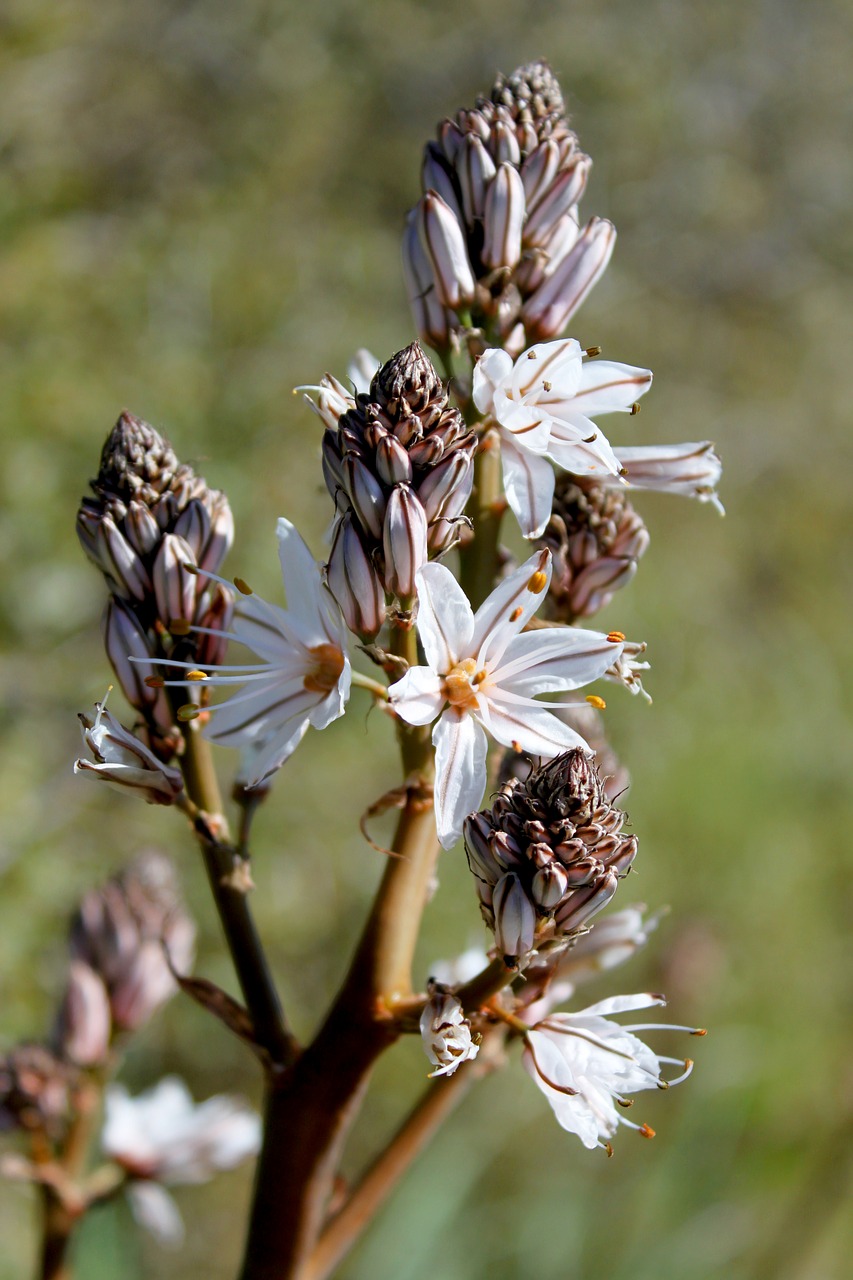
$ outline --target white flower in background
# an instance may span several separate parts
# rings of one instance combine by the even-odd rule
[[[473,399],[479,411],[493,419],[500,436],[504,486],[508,503],[518,520],[524,535],[529,538],[540,536],[551,514],[554,491],[554,474],[550,462],[578,476],[619,477],[621,462],[592,418],[601,413],[628,412],[651,385],[652,373],[648,370],[606,361],[583,362],[584,351],[574,338],[533,345],[514,360],[502,349],[489,349],[482,355],[473,372]]]
[[[413,667],[389,689],[390,706],[409,724],[424,725],[438,718],[431,738],[436,748],[435,810],[439,839],[444,847],[450,847],[460,835],[464,818],[479,807],[486,785],[487,732],[502,745],[546,759],[575,746],[589,750],[581,737],[546,708],[564,704],[536,702],[536,694],[577,689],[601,676],[621,655],[622,641],[597,632],[573,628],[543,628],[521,634],[547,592],[551,574],[551,553],[543,548],[502,581],[474,614],[465,594],[449,570],[437,562],[425,565],[417,573],[419,608],[417,626],[428,665]]]
[[[148,803],[170,805],[184,788],[180,771],[164,765],[148,747],[120,724],[105,707],[109,689],[102,702],[95,704],[96,712],[94,722],[83,715],[79,715],[84,743],[92,754],[93,760],[79,759],[74,762],[74,773],[85,773],[123,789],[129,788],[140,793]]]
[[[615,452],[623,472],[621,481],[629,488],[653,490],[692,497],[702,502],[710,502],[723,515],[724,509],[714,489],[721,478],[722,465],[712,443],[708,441],[673,445],[620,447]]]
[[[277,526],[280,562],[288,609],[267,602],[252,593],[237,596],[232,630],[221,635],[250,649],[262,660],[257,664],[221,665],[202,670],[190,663],[166,661],[165,666],[193,668],[186,679],[164,683],[197,688],[200,681],[211,687],[238,684],[246,686],[226,701],[208,709],[213,720],[204,735],[218,744],[243,749],[239,778],[249,787],[260,784],[288,759],[310,726],[322,730],[344,713],[351,686],[351,667],[346,653],[347,629],[338,606],[322,579],[321,568],[292,524],[282,517]]]
[[[552,1014],[526,1033],[523,1063],[552,1106],[560,1126],[577,1135],[589,1150],[598,1146],[609,1149],[609,1141],[621,1123],[636,1130],[644,1137],[654,1137],[654,1130],[628,1120],[620,1108],[631,1105],[624,1095],[652,1088],[664,1089],[685,1079],[692,1071],[692,1060],[657,1056],[634,1032],[645,1030],[679,1030],[695,1035],[705,1035],[702,1029],[659,1024],[619,1025],[605,1015],[665,1004],[663,996],[645,993],[610,997],[574,1014]],[[668,1082],[660,1075],[663,1063],[683,1067],[682,1075]]]
[[[660,921],[662,910],[648,917],[645,904],[632,904],[624,908],[601,915],[590,927],[589,931],[578,938],[560,963],[559,977],[570,977],[572,984],[588,979],[625,962],[640,948],[644,946]]]
[[[110,1085],[106,1091],[104,1126],[100,1143],[105,1155],[123,1167],[133,1181],[128,1189],[135,1216],[164,1243],[178,1243],[184,1234],[180,1216],[174,1202],[158,1183],[172,1185],[205,1183],[217,1172],[233,1168],[258,1151],[261,1139],[261,1121],[242,1099],[219,1094],[196,1106],[183,1080],[169,1076],[144,1093],[132,1098],[122,1085]]]
[[[437,1069],[429,1073],[429,1078],[453,1074],[462,1063],[477,1056],[479,1045],[472,1039],[470,1023],[465,1016],[461,1002],[453,993],[431,979],[428,986],[428,999],[420,1019],[420,1031],[425,1053]]]

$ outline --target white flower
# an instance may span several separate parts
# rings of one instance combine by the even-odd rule
[[[632,1032],[651,1029],[680,1030],[696,1035],[705,1035],[701,1029],[655,1024],[624,1026],[608,1019],[605,1015],[665,1004],[662,996],[645,993],[612,997],[573,1014],[552,1014],[525,1035],[524,1065],[550,1103],[561,1127],[577,1135],[588,1149],[600,1146],[609,1149],[609,1141],[621,1122],[650,1138],[655,1131],[629,1121],[619,1108],[631,1105],[623,1095],[651,1088],[664,1089],[685,1079],[692,1071],[692,1060],[658,1056]],[[682,1066],[683,1074],[668,1082],[661,1077],[661,1064]]]
[[[417,571],[419,610],[417,624],[428,665],[413,667],[389,689],[390,704],[407,723],[424,726],[439,716],[431,737],[436,748],[435,810],[439,839],[444,847],[450,847],[460,835],[464,818],[478,807],[486,786],[487,731],[500,744],[547,759],[574,746],[589,750],[581,737],[545,708],[564,704],[536,702],[535,694],[576,689],[601,676],[621,654],[621,643],[597,632],[573,628],[543,628],[520,634],[547,592],[551,574],[551,553],[543,548],[498,585],[474,615],[466,596],[448,569],[435,562]]]
[[[712,443],[705,442],[672,445],[621,447],[614,451],[623,470],[622,482],[630,488],[654,490],[697,498],[701,502],[710,502],[723,515],[724,509],[714,490],[721,477],[722,465]]]
[[[79,715],[84,742],[95,760],[77,759],[72,767],[75,774],[86,773],[118,787],[136,790],[151,804],[171,804],[183,788],[181,772],[161,762],[148,747],[120,724],[105,707],[109,690],[100,704],[95,704],[96,714],[93,722],[83,715]]]
[[[217,1171],[231,1169],[258,1151],[261,1138],[260,1118],[240,1099],[219,1094],[196,1106],[184,1082],[176,1077],[166,1077],[148,1091],[134,1098],[121,1085],[108,1086],[105,1099],[105,1118],[101,1141],[105,1155],[123,1167],[132,1179],[140,1179],[129,1187],[132,1208],[139,1221],[166,1243],[179,1243],[183,1230],[177,1207],[162,1187],[154,1187],[155,1182],[171,1185],[207,1182]]]
[[[422,1013],[419,1026],[425,1053],[437,1069],[430,1073],[430,1078],[453,1074],[462,1063],[477,1056],[479,1045],[472,1039],[470,1023],[464,1014],[462,1004],[456,996],[434,980],[430,980],[428,991],[429,997]]]
[[[242,684],[246,687],[209,711],[214,720],[204,735],[218,744],[242,748],[240,776],[246,787],[256,786],[288,760],[310,725],[321,730],[343,715],[351,687],[351,667],[345,652],[347,629],[336,602],[322,580],[321,568],[292,524],[282,517],[277,524],[280,564],[289,608],[285,610],[252,594],[241,594],[235,603],[233,629],[220,634],[251,649],[261,660],[259,664],[220,665],[203,672],[190,663],[168,661],[163,665],[193,668],[187,680],[165,683],[190,686]]]
[[[652,383],[650,370],[604,361],[583,362],[584,351],[573,338],[531,346],[514,361],[503,349],[489,349],[483,354],[473,372],[473,399],[479,411],[492,417],[500,434],[504,485],[507,500],[527,538],[540,536],[551,514],[554,486],[552,463],[579,476],[618,477],[621,462],[591,417],[602,413],[627,412]]]
[[[304,400],[329,428],[336,428],[341,415],[355,407],[355,395],[368,392],[374,374],[378,371],[381,362],[367,349],[359,348],[347,368],[347,375],[352,387],[352,392],[339,380],[332,375],[326,373],[318,385],[301,385],[293,389],[295,393],[302,391]],[[310,391],[316,394],[316,400],[311,396]]]

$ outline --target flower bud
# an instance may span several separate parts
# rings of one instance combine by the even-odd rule
[[[569,321],[606,268],[613,250],[616,235],[615,228],[606,220],[593,217],[579,236],[573,246],[557,267],[522,306],[522,317],[529,341],[534,343],[554,338],[562,333]]]
[[[80,1066],[90,1067],[104,1064],[108,1054],[111,1032],[111,1017],[109,997],[102,979],[84,962],[72,959],[66,990],[60,1008],[54,1033],[54,1041],[62,1056]]]
[[[393,487],[389,500],[383,528],[383,545],[385,565],[385,577],[387,589],[402,599],[409,599],[415,595],[415,576],[419,568],[427,562],[427,521],[423,507],[409,486],[401,484]]]
[[[336,523],[327,569],[328,585],[342,612],[347,625],[355,634],[372,638],[378,633],[385,619],[385,607],[384,592],[363,543],[353,512],[347,511]]]
[[[456,309],[472,299],[477,287],[468,257],[465,241],[459,222],[450,207],[435,192],[427,192],[422,201],[420,231],[431,267],[439,299],[445,306]]]
[[[520,260],[522,248],[522,233],[525,211],[524,191],[518,170],[508,163],[500,165],[486,195],[483,221],[484,241],[481,255],[483,263],[494,268],[514,268]]]
[[[517,965],[533,949],[536,926],[536,916],[534,908],[517,875],[510,873],[500,879],[494,889],[492,903],[496,947],[508,964]]]

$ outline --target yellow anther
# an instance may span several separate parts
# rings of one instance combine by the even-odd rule
[[[630,416],[635,416],[640,413],[641,406],[638,402],[634,402],[631,407],[630,412]]]
[[[253,591],[243,579],[239,577],[235,577],[233,580],[234,585],[239,592],[245,596],[249,596],[253,595]]]
[[[511,744],[514,751],[518,754],[523,754],[523,749],[521,743],[517,740],[512,740]]]
[[[208,674],[200,670],[192,670],[187,673],[186,678],[189,681],[204,681],[208,679]]]
[[[608,633],[606,638],[609,642],[614,644],[623,643],[626,638],[624,633],[615,630]]]
[[[531,577],[528,581],[527,586],[528,591],[534,594],[540,593],[546,586],[548,579],[547,575],[544,571],[538,570]]]
[[[149,676],[144,678],[143,684],[144,683],[146,687],[154,689],[162,689],[165,683],[163,677],[153,676]]]
[[[177,711],[177,717],[179,721],[185,722],[190,721],[196,718],[200,715],[200,709],[192,703],[182,705]]]
[[[590,706],[602,711],[606,709],[606,703],[604,699],[598,695],[587,695],[585,699]]]
[[[189,620],[184,618],[174,618],[169,621],[168,628],[170,633],[176,637],[182,637],[189,634],[191,627]]]

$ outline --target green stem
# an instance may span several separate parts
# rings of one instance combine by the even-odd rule
[[[475,461],[475,476],[474,489],[468,511],[474,523],[474,539],[460,551],[460,583],[475,610],[493,590],[499,567],[499,542],[501,522],[505,508],[505,501],[502,494],[500,456],[497,435],[488,432],[483,436]]]

